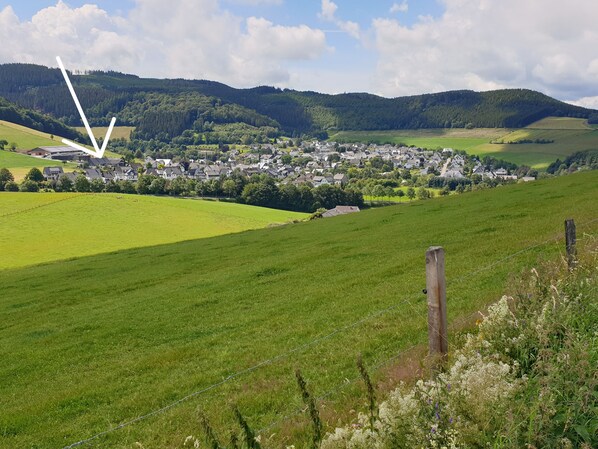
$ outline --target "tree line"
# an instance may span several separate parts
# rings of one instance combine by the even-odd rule
[[[322,185],[314,188],[311,184],[294,185],[289,183],[277,185],[274,179],[266,175],[255,175],[248,177],[238,172],[216,180],[202,181],[181,177],[172,180],[168,180],[151,175],[140,175],[137,182],[122,180],[105,182],[101,179],[89,180],[81,173],[74,180],[64,174],[56,180],[46,181],[41,171],[35,167],[30,170],[21,184],[16,183],[12,174],[7,168],[1,168],[0,173],[0,191],[37,192],[41,190],[52,190],[58,192],[71,192],[116,193],[150,195],[166,195],[184,197],[205,197],[229,200],[251,205],[310,213],[322,208],[330,209],[339,205],[364,206],[363,194],[356,189],[347,189],[334,185]]]

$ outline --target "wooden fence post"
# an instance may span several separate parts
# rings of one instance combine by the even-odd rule
[[[575,223],[573,219],[566,219],[565,222],[565,232],[566,244],[567,260],[569,269],[571,270],[575,267],[576,263],[576,230]]]
[[[430,247],[426,253],[426,288],[428,308],[429,353],[434,369],[442,368],[447,360],[448,354],[446,292],[445,272],[444,261],[444,249],[441,247]]]

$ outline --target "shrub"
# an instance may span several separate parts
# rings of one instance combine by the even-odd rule
[[[413,388],[401,385],[380,405],[378,418],[372,429],[371,414],[360,414],[353,426],[339,428],[327,435],[322,445],[322,449],[353,448],[400,448],[423,447],[429,448],[486,447],[517,448],[523,447],[588,448],[598,446],[598,381],[595,368],[598,364],[598,278],[597,273],[598,251],[589,252],[588,259],[570,274],[563,265],[547,265],[540,276],[535,269],[522,279],[512,297],[505,296],[489,308],[479,325],[478,333],[466,335],[462,348],[455,352],[449,369],[432,380],[419,380]]]
[[[19,187],[17,183],[13,181],[9,181],[5,184],[4,189],[5,191],[14,192],[19,191]]]
[[[39,190],[39,186],[37,182],[30,180],[25,180],[20,186],[20,191],[23,192],[38,192]]]

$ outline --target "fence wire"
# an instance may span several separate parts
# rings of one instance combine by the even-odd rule
[[[339,334],[392,311],[404,305],[408,305],[417,317],[419,313],[411,302],[412,298],[418,296],[414,294],[393,305],[375,312],[359,320],[337,328],[331,332],[276,356],[262,361],[252,366],[236,372],[219,381],[185,396],[164,406],[137,417],[124,422],[114,427],[98,433],[92,436],[63,447],[62,449],[70,449],[87,444],[102,437],[146,419],[164,413],[180,404],[217,388],[237,378],[284,359],[294,354],[299,353]],[[538,243],[533,244],[513,253],[452,281],[450,287],[454,286],[472,278],[483,272],[499,266],[512,259],[531,250],[562,239],[564,235],[560,234]],[[340,384],[315,399],[321,401],[359,380],[361,376],[357,376]],[[273,428],[285,421],[303,412],[303,407],[283,417],[259,431],[260,434]],[[418,345],[414,345],[387,359],[369,368],[375,370],[400,357]],[[583,227],[598,221],[597,218],[578,225]],[[477,311],[469,316],[471,317],[481,312]]]

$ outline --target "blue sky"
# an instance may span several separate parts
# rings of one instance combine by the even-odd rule
[[[145,76],[215,79],[238,87],[266,85],[327,92],[367,91],[389,97],[457,89],[489,90],[498,88],[519,87],[535,89],[563,100],[598,107],[598,3],[594,0],[459,0],[171,0],[55,0],[33,1],[0,0],[0,62],[28,62],[55,66],[55,56],[60,55],[69,69],[113,69]]]
[[[250,1],[236,0],[228,0],[221,2],[222,6],[238,15],[247,17],[253,15],[262,16],[277,23],[288,25],[295,25],[305,23],[314,26],[321,26],[322,21],[318,19],[317,15],[321,8],[321,2],[316,0],[294,0],[283,2],[267,2],[257,5]],[[401,4],[401,1],[383,0],[364,1],[360,0],[337,0],[336,3],[341,11],[344,19],[354,21],[365,27],[373,18],[387,15],[393,4]],[[415,22],[418,16],[423,15],[439,16],[444,9],[440,1],[433,0],[412,0],[408,5],[408,12],[396,13],[407,25]],[[21,20],[27,20],[40,10],[55,5],[57,1],[30,1],[24,0],[12,1],[1,0],[0,9],[10,5]],[[64,2],[72,7],[79,7],[85,4],[92,3],[113,14],[125,14],[131,10],[136,3],[132,0],[104,0],[100,1],[68,0]]]

